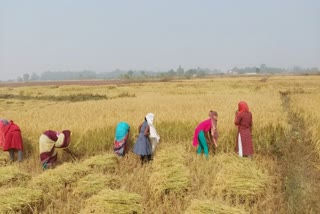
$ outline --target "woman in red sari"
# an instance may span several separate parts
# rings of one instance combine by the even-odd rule
[[[23,146],[23,142],[22,138],[21,131],[18,125],[16,124],[11,120],[9,123],[4,126],[2,132],[3,130],[4,138],[3,151],[8,151],[10,156],[10,160],[12,161],[16,160],[15,159],[14,155],[16,151],[18,154],[18,161],[22,161],[23,155],[22,156]]]
[[[236,143],[236,149],[235,149],[237,153],[240,157],[248,157],[252,158],[253,153],[254,153],[253,149],[252,138],[252,115],[246,102],[242,101],[241,100],[238,104],[238,111],[236,112],[235,119],[235,125],[238,126],[238,131]]]

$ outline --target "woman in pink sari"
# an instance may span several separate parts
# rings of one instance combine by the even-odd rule
[[[207,159],[209,154],[208,149],[207,138],[209,142],[210,141],[217,147],[218,132],[217,131],[217,121],[218,115],[216,111],[210,111],[209,114],[209,119],[205,120],[198,124],[198,125],[195,130],[193,140],[193,146],[198,146],[197,153],[199,155],[201,154],[203,149],[205,155]]]
[[[238,111],[236,112],[235,119],[235,124],[238,128],[237,138],[236,143],[236,147],[235,149],[237,153],[240,157],[248,157],[252,158],[253,152],[254,154],[252,139],[252,115],[246,102],[242,101],[241,100],[238,104]]]

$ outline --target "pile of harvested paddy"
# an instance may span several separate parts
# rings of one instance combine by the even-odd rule
[[[92,174],[86,175],[86,176],[78,180],[75,184],[74,191],[73,189],[73,194],[79,196],[83,198],[87,198],[95,194],[96,194],[103,189],[107,187],[111,188],[118,188],[120,184],[120,179],[115,177],[111,175],[107,175],[100,173],[94,173]]]
[[[80,213],[86,214],[90,213],[101,214],[106,214],[104,213],[113,214],[124,214],[133,213],[137,214],[142,213],[142,207],[141,203],[142,199],[141,195],[135,193],[131,193],[122,191],[116,191],[108,189],[104,189],[96,195],[86,200],[86,204],[85,208]]]
[[[103,155],[99,155],[91,157],[85,160],[81,163],[81,165],[89,167],[99,172],[114,172],[115,169],[119,160],[117,156],[113,154],[101,154]]]
[[[217,173],[213,180],[213,190],[216,192],[240,196],[255,196],[263,193],[267,185],[267,183],[270,179],[269,175],[258,168],[254,161],[247,158],[241,158],[233,154],[222,154],[214,157],[214,161],[216,164]]]
[[[190,174],[189,170],[184,164],[184,157],[182,156],[185,152],[182,146],[175,146],[173,147],[168,147],[164,150],[158,151],[152,165],[152,172],[150,176],[149,183],[150,187],[152,191],[155,195],[160,195],[164,193],[173,192],[177,193],[178,192],[186,190],[190,187],[190,178],[189,180]]]
[[[31,175],[25,172],[21,171],[18,167],[19,166],[12,165],[10,166],[8,166],[0,167],[0,186],[17,185],[23,184],[31,178]]]
[[[186,214],[246,214],[247,212],[242,209],[238,208],[235,208],[222,203],[222,202],[217,201],[203,200],[193,200],[191,203],[191,204],[187,209],[185,213]]]
[[[51,194],[54,194],[64,189],[69,186],[72,182],[73,183],[78,180],[82,177],[89,173],[89,168],[81,165],[79,164],[65,163],[53,169],[49,169],[45,171],[44,172],[33,179],[31,184],[33,187],[42,189],[45,192],[47,192]]]
[[[42,196],[42,192],[39,190],[26,188],[16,187],[12,187],[14,188],[4,189],[0,190],[0,213],[33,213],[35,208],[41,201]]]

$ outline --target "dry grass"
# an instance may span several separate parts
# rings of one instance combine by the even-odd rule
[[[81,163],[82,166],[91,168],[93,171],[102,172],[114,172],[114,171],[117,166],[118,162],[118,158],[117,156],[113,154],[109,154],[105,153],[106,154],[97,155],[89,158],[85,160]]]

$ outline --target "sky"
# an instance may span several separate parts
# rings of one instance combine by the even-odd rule
[[[178,68],[180,64],[185,70],[199,67],[203,68],[227,70],[235,67],[259,66],[264,63],[268,66],[287,68],[295,66],[320,68],[320,1],[316,0],[167,0],[59,0],[52,1],[34,0],[23,1],[12,0],[0,0],[0,80],[16,79],[26,73],[30,74],[34,73],[40,74],[46,71],[76,71],[89,70],[97,72],[108,72],[116,69],[127,70],[140,70],[165,71]]]

